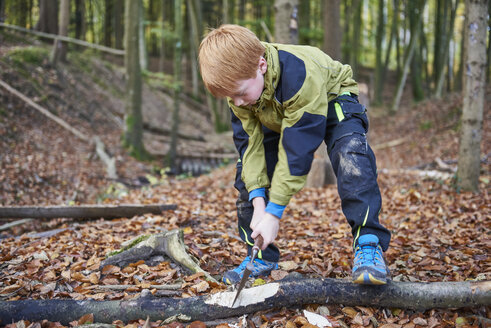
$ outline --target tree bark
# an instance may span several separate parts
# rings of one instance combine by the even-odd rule
[[[409,71],[409,68],[413,59],[414,53],[416,48],[417,38],[419,37],[421,28],[422,20],[423,15],[421,13],[418,17],[414,32],[412,30],[410,42],[408,46],[407,53],[402,73],[400,78],[398,82],[396,94],[393,101],[391,108],[392,113],[398,110],[403,91]],[[420,8],[420,12],[422,13],[426,4],[426,0],[424,0]]]
[[[68,206],[6,206],[0,207],[0,218],[33,218],[37,219],[46,218],[67,218],[88,219],[111,218],[131,217],[148,213],[155,214],[160,214],[166,210],[173,210],[178,207],[173,204],[166,205],[164,204],[159,204],[155,205],[90,205]]]
[[[176,35],[174,57],[174,105],[172,119],[171,139],[168,157],[168,165],[174,172],[177,171],[176,163],[177,155],[177,147],[178,137],[179,121],[180,101],[180,97],[182,86],[181,66],[182,54],[183,31],[182,10],[182,0],[174,0],[174,8],[175,30]]]
[[[58,34],[66,37],[68,34],[68,29],[70,13],[70,0],[61,0],[60,5],[59,16],[59,29]],[[59,61],[66,62],[67,50],[67,44],[59,39],[55,39],[51,56],[51,64],[55,66]]]
[[[139,26],[141,5],[139,1],[126,0],[125,7],[125,47],[126,53],[125,58],[125,62],[127,85],[127,95],[125,115],[125,127],[123,143],[126,148],[129,149],[131,155],[139,159],[145,159],[148,155],[143,144],[143,120],[141,107],[142,105],[142,82],[139,52]]]
[[[467,56],[465,60],[465,79],[463,101],[462,124],[460,140],[457,179],[458,186],[465,190],[474,191],[478,190],[478,181],[480,173],[480,146],[482,134],[485,82],[487,68],[486,61],[487,0],[468,0],[466,3],[466,15],[469,19],[469,23],[466,28],[467,40],[466,46],[467,50]]]
[[[298,37],[296,41],[292,39],[291,29],[297,29],[298,32],[298,26],[292,26],[292,22],[291,22],[295,7],[297,6],[297,0],[275,0],[274,6],[275,16],[275,29],[274,34],[275,42],[280,43],[287,44],[298,43]]]
[[[48,318],[52,321],[58,321],[65,325],[89,313],[93,314],[95,322],[110,323],[116,320],[127,321],[148,318],[153,321],[174,317],[190,321],[199,320],[203,321],[242,315],[272,308],[300,306],[306,304],[340,304],[351,306],[370,306],[422,310],[437,308],[453,308],[483,306],[491,305],[491,281],[471,282],[441,282],[427,283],[391,282],[382,286],[365,286],[338,279],[290,279],[243,290],[235,305],[231,307],[236,292],[223,292],[211,295],[188,298],[169,298],[159,299],[152,296],[123,301],[67,300],[56,299],[50,300],[24,300],[0,302],[0,319],[3,324],[21,320],[38,321]]]
[[[341,0],[330,0],[328,1],[322,1],[323,10],[324,36],[324,45],[323,50],[335,60],[341,60],[341,56],[342,32],[340,21],[340,8]]]
[[[382,77],[383,72],[382,60],[383,52],[382,45],[384,40],[385,28],[384,0],[378,0],[378,12],[376,32],[376,44],[375,55],[376,59],[375,72],[374,95],[373,101],[375,105],[382,105],[383,75]]]
[[[57,17],[58,11],[58,2],[50,0],[39,0],[39,20],[35,26],[35,30],[47,33],[56,34],[58,33],[58,20],[52,18]]]

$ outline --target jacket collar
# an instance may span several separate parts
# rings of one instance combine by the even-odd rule
[[[265,108],[265,103],[273,100],[275,91],[280,77],[280,70],[278,52],[274,46],[269,43],[263,42],[263,44],[265,47],[265,52],[264,57],[268,64],[266,73],[264,75],[264,89],[258,101],[251,108],[252,111],[257,113],[261,111]]]

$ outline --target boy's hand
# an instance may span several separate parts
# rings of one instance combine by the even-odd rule
[[[254,211],[250,226],[253,231],[251,236],[254,240],[259,234],[263,237],[264,241],[262,246],[262,250],[266,249],[267,246],[274,241],[277,236],[279,228],[279,220],[280,219],[269,213],[265,212],[265,203],[264,198],[258,197],[253,199]]]

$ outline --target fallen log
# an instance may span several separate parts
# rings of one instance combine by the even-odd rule
[[[153,205],[90,205],[68,206],[6,206],[0,207],[0,218],[34,218],[38,219],[45,218],[65,218],[88,219],[111,218],[131,217],[148,213],[153,214],[160,214],[164,211],[169,210],[175,210],[178,206],[174,204],[165,205],[161,204],[155,204]]]
[[[279,281],[243,290],[237,302],[231,307],[236,291],[186,298],[157,298],[149,296],[131,300],[108,301],[51,299],[53,300],[21,300],[0,302],[0,323],[5,324],[21,320],[38,321],[45,319],[67,325],[70,321],[77,320],[85,314],[93,314],[95,322],[110,323],[116,320],[128,321],[149,318],[153,321],[174,317],[184,320],[212,320],[240,315],[278,307],[296,307],[306,304],[340,304],[352,306],[367,306],[422,310],[437,308],[453,308],[483,306],[491,306],[491,281],[441,282],[426,283],[392,282],[382,286],[368,286],[358,285],[346,280],[328,279],[299,279]]]

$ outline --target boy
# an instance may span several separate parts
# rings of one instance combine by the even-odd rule
[[[354,282],[362,284],[386,284],[388,273],[382,252],[388,249],[390,232],[379,223],[378,216],[381,206],[381,197],[378,186],[375,157],[367,143],[366,134],[369,127],[365,109],[357,100],[358,89],[350,67],[333,60],[319,49],[307,46],[262,43],[249,29],[236,25],[223,25],[208,34],[201,43],[199,51],[200,69],[205,86],[216,98],[227,97],[231,112],[234,141],[240,157],[237,166],[235,186],[239,193],[237,204],[239,234],[248,246],[248,255],[239,267],[224,273],[223,282],[234,285],[241,279],[256,237],[260,235],[265,239],[254,265],[253,276],[265,275],[278,267],[279,251],[273,242],[277,235],[282,214],[291,197],[303,187],[313,159],[313,154],[320,144],[325,141],[337,180],[343,211],[352,229],[355,254],[352,276]]]

